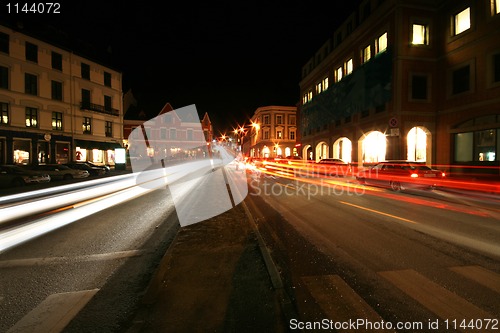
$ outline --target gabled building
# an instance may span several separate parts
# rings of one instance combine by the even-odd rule
[[[103,164],[114,164],[114,149],[122,146],[123,135],[122,88],[122,74],[118,71],[82,56],[72,51],[36,38],[22,30],[0,25],[0,164],[28,164],[63,163],[75,160],[86,160]]]
[[[322,158],[338,158],[362,166],[388,159],[405,159],[448,168],[454,173],[480,166],[486,172],[500,175],[500,1],[482,0],[474,1],[458,0],[363,0],[358,7],[319,49],[302,69],[302,79],[300,83],[301,99],[299,109],[300,139],[303,154],[317,161]]]

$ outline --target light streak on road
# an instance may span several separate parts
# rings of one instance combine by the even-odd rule
[[[367,211],[381,215],[389,217],[406,222],[414,224],[418,224],[415,221],[397,216],[392,214],[390,214],[376,210],[364,207],[346,202],[342,201],[340,201],[340,203],[357,208],[363,210]]]

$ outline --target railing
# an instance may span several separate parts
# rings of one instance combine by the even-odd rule
[[[92,103],[81,102],[80,105],[80,109],[83,110],[88,110],[97,112],[111,115],[115,116],[119,116],[120,114],[119,110],[117,109],[105,107],[105,106]]]

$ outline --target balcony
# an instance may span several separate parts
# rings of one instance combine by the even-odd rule
[[[83,110],[87,110],[97,112],[114,116],[119,116],[120,114],[119,110],[115,109],[92,103],[85,102],[81,102],[80,105],[80,109]]]

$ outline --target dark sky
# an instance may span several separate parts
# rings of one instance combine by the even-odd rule
[[[225,1],[138,1],[127,4],[123,2],[64,0],[59,15],[22,15],[23,20],[38,19],[57,27],[73,37],[86,40],[104,50],[111,46],[113,65],[123,73],[123,90],[131,89],[144,110],[150,115],[156,115],[166,102],[170,102],[174,108],[195,104],[200,115],[208,111],[217,132],[227,130],[239,123],[245,122],[257,107],[268,105],[295,105],[300,98],[298,86],[302,67],[352,11],[357,0],[343,2],[339,1],[289,1],[285,2]]]

